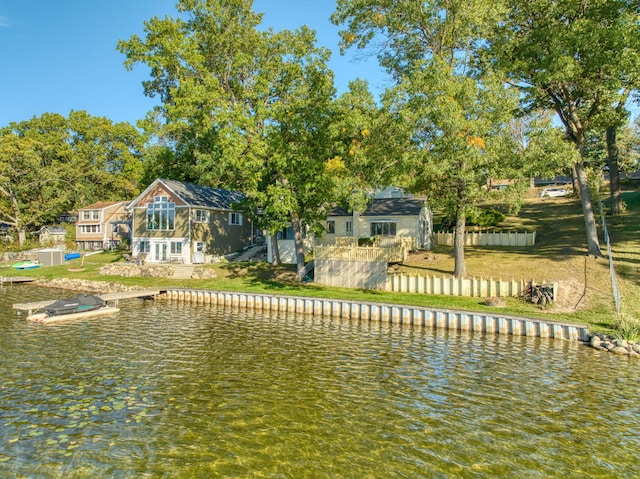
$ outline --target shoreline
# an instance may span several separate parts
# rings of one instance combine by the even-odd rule
[[[67,290],[94,293],[110,293],[140,290],[139,286],[127,286],[112,282],[63,278],[49,280],[39,280],[34,283],[43,286]],[[589,333],[587,325],[587,337],[578,340],[582,343],[599,351],[608,352],[620,355],[640,358],[640,343],[616,338],[600,333]],[[391,322],[402,322],[402,318],[406,317],[406,313],[402,312],[402,308],[409,308],[413,310],[424,311],[428,308],[394,305],[388,305],[388,311],[394,311],[389,318]],[[331,302],[351,305],[353,302],[328,298],[306,298],[307,301],[313,301],[322,303]],[[250,293],[227,292],[222,294],[237,297],[251,295]],[[322,314],[327,313],[325,305],[323,309],[315,314]],[[464,312],[465,316],[474,316],[474,313]],[[440,326],[433,322],[435,327],[446,326],[446,322]],[[527,321],[527,318],[515,318],[521,321]],[[185,290],[182,288],[167,288],[174,290]],[[394,321],[393,317],[397,318],[399,314],[400,320]],[[295,299],[301,301],[306,299],[301,297]],[[326,315],[332,316],[330,309]],[[465,330],[460,328],[446,328],[451,329]],[[436,310],[440,312],[447,312],[447,310]],[[264,297],[268,295],[256,295],[256,296]],[[206,290],[210,293],[215,293],[214,291]],[[338,316],[344,316],[341,312]],[[473,327],[468,329],[473,331]]]

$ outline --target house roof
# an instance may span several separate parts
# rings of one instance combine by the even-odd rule
[[[229,190],[199,185],[191,183],[182,182],[175,180],[159,179],[155,182],[160,182],[182,199],[186,203],[192,206],[203,207],[214,209],[233,209],[232,205],[244,199],[245,195],[238,191]]]
[[[425,198],[413,197],[404,197],[402,198],[384,198],[374,199],[363,213],[360,216],[418,216],[426,204]],[[344,209],[336,207],[330,212],[329,216],[350,216],[353,214]]]
[[[58,226],[43,226],[39,231],[38,229],[38,233],[44,233],[46,232],[50,234],[66,234],[66,230],[62,227]]]
[[[123,203],[127,203],[122,201],[118,202],[112,201],[113,202],[108,202],[102,201],[104,202],[98,202],[91,205],[80,208],[79,210],[98,210],[102,209],[118,204]]]

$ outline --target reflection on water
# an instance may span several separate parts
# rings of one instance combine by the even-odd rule
[[[28,323],[11,308],[11,303],[59,297],[60,291],[18,285],[0,291],[0,477],[205,477],[356,478],[631,477],[640,473],[640,450],[638,361],[599,352],[576,343],[406,328],[367,322],[276,313],[268,314],[211,306],[133,300],[122,302],[120,315],[49,325]]]

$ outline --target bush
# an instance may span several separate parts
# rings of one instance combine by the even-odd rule
[[[476,214],[469,218],[466,225],[473,226],[488,227],[492,227],[497,226],[505,220],[506,216],[501,212],[495,209],[492,208],[488,209],[482,209],[478,210]]]
[[[493,227],[497,226],[505,220],[506,216],[501,212],[493,208],[489,208],[485,209],[479,209],[472,213],[467,217],[466,226]],[[456,220],[454,217],[447,217],[442,220],[440,231],[449,231],[455,228]]]
[[[370,247],[374,245],[376,238],[377,237],[370,237],[368,238],[364,237],[360,237],[362,238],[358,238],[358,246],[361,247]]]

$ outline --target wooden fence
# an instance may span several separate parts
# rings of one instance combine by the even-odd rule
[[[517,297],[525,295],[529,282],[512,280],[508,281],[480,278],[473,278],[459,279],[451,277],[422,276],[399,274],[387,275],[386,291],[410,293],[435,294],[471,297]],[[558,298],[558,285],[553,283],[553,299]]]
[[[481,231],[477,232],[471,231],[465,232],[465,246],[512,246],[519,247],[534,246],[536,234],[535,231],[531,232],[505,231]],[[454,232],[438,232],[434,234],[435,243],[440,246],[453,246],[454,242]]]
[[[363,247],[341,246],[319,246],[314,247],[314,259],[319,260],[323,260],[327,259],[354,262],[364,262],[383,261],[387,263],[401,263],[405,261],[409,253],[409,249],[404,247]]]

